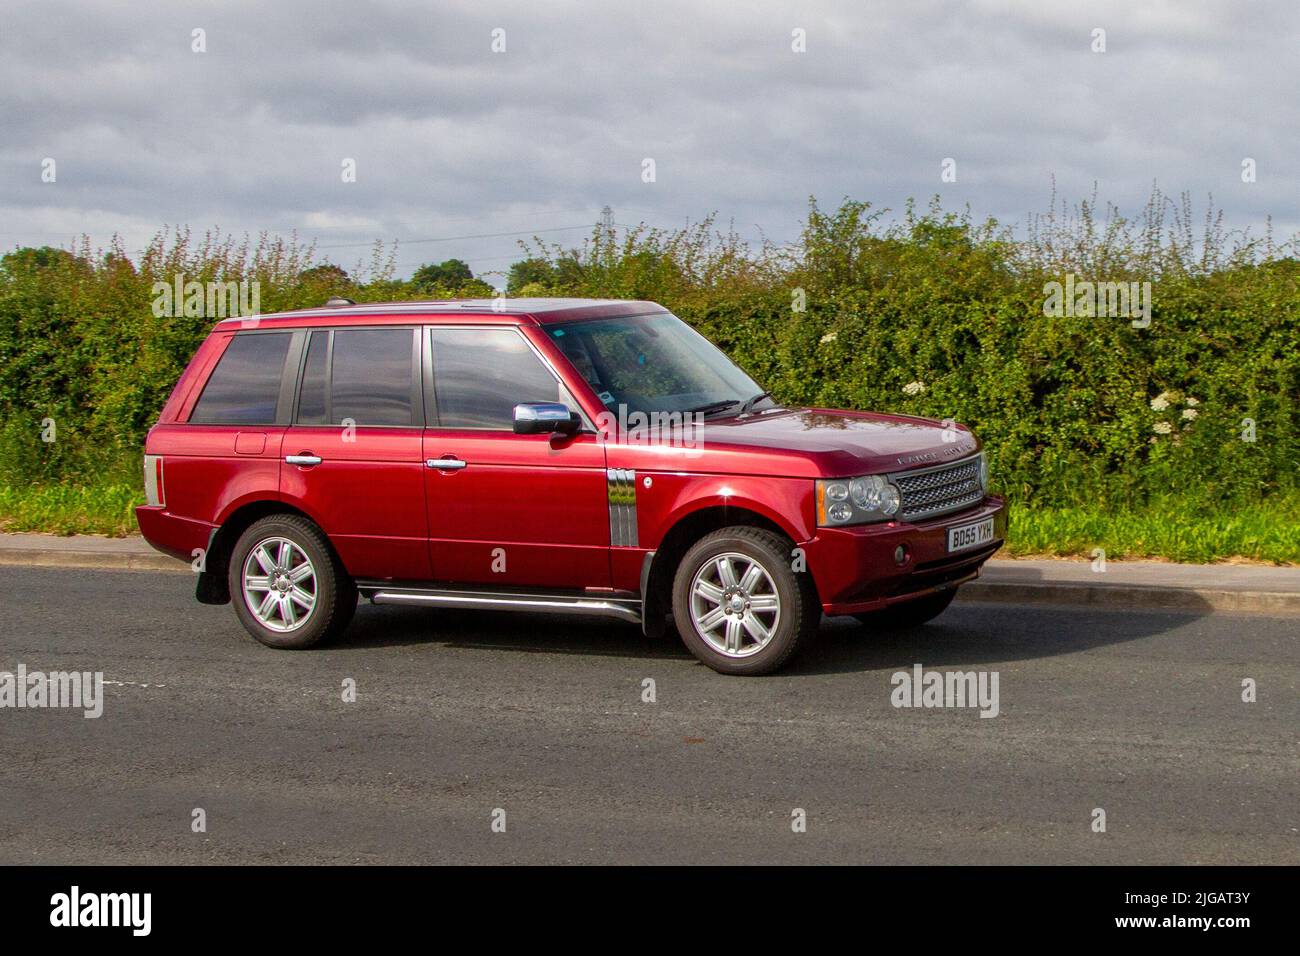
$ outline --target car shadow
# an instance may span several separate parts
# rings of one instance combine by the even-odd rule
[[[676,658],[695,660],[675,636],[658,639],[647,638],[637,625],[570,614],[532,614],[515,612],[382,606],[362,601],[348,630],[329,644],[331,650],[427,644],[529,653],[566,654],[634,658]]]
[[[1025,604],[960,601],[933,622],[911,628],[872,629],[851,618],[824,618],[816,638],[782,673],[791,677],[890,669],[913,664],[922,653],[928,666],[963,666],[1071,654],[1167,633],[1209,613],[1210,609],[1137,609],[1087,605]],[[695,661],[672,630],[661,639],[646,638],[636,626],[578,616],[372,606],[363,602],[349,629],[329,646],[335,652],[387,646],[442,644],[448,647],[529,653]]]
[[[907,667],[922,659],[930,667],[960,667],[1067,655],[1148,638],[1174,631],[1209,613],[1212,609],[1143,609],[1126,607],[1035,603],[1022,604],[969,601],[956,603],[932,622],[908,628],[872,629],[851,618],[824,618],[815,643],[796,659],[788,673],[812,675]]]

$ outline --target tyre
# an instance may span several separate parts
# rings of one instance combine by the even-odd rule
[[[228,575],[231,602],[242,625],[257,641],[276,649],[299,649],[311,647],[345,630],[357,606],[357,593],[354,584],[341,565],[320,528],[307,519],[296,515],[273,515],[256,521],[238,538],[230,558]]]
[[[810,575],[794,573],[791,559],[792,543],[785,537],[763,529],[739,526],[719,530],[706,535],[686,552],[677,569],[673,584],[673,617],[685,645],[697,659],[719,673],[738,675],[761,675],[777,671],[813,636],[820,622],[821,610]]]
[[[916,626],[926,623],[941,614],[951,604],[958,590],[954,588],[898,604],[882,610],[854,615],[861,624],[876,628],[898,629]]]

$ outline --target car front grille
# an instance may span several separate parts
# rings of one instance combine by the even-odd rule
[[[903,520],[912,521],[959,511],[982,501],[984,493],[979,483],[979,455],[955,463],[911,472],[897,473],[889,477],[902,493],[898,516]]]

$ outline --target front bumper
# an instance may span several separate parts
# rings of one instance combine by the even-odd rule
[[[953,514],[914,523],[896,521],[839,528],[819,528],[816,537],[801,546],[820,595],[823,611],[829,615],[846,615],[876,610],[954,587],[977,576],[984,562],[1004,544],[1008,520],[1004,499],[987,495],[981,504]],[[947,550],[947,529],[973,523],[989,517],[994,517],[994,539],[985,545],[949,554]],[[902,565],[895,562],[895,550],[901,545],[907,549],[907,558]]]

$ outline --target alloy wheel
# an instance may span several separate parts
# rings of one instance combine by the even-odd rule
[[[757,653],[770,643],[780,623],[781,613],[780,599],[771,575],[756,558],[737,552],[727,552],[709,558],[695,573],[691,582],[690,605],[693,626],[701,638],[716,652],[732,658],[744,658]]]
[[[317,592],[316,572],[309,557],[301,547],[288,538],[277,536],[264,539],[253,546],[244,563],[241,579],[244,603],[263,626],[270,630],[283,633],[294,631],[305,625],[315,611]]]

